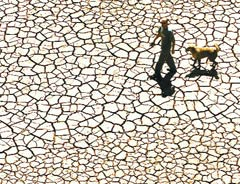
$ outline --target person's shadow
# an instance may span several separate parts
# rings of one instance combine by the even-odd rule
[[[157,79],[156,80],[158,83],[162,91],[162,97],[172,96],[174,94],[175,90],[175,86],[172,85],[171,80],[171,79],[175,73],[173,72],[169,72],[163,77],[165,78]]]
[[[186,76],[186,77],[193,78],[199,76],[207,76],[216,77],[214,78],[219,79],[217,71],[216,72],[215,68],[213,68],[210,70],[197,68],[193,68],[193,70],[187,75]]]

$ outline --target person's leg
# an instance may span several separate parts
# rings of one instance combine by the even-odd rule
[[[169,67],[171,72],[176,73],[177,69],[176,71],[176,67],[172,56],[169,52],[167,55],[166,61],[167,59],[167,63]]]
[[[162,77],[161,76],[161,72],[164,62],[166,58],[166,55],[163,53],[161,53],[159,59],[155,68],[155,74],[154,74],[157,79],[161,79]]]

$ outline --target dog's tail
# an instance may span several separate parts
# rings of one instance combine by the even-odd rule
[[[218,52],[220,51],[220,49],[219,45],[215,43],[214,45],[216,49],[215,51]]]

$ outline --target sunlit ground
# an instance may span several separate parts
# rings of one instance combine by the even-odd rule
[[[2,0],[0,4],[1,25],[0,30],[1,49],[0,60],[0,183],[49,184],[57,183],[82,184],[175,184],[239,184],[240,178],[240,107],[239,103],[240,91],[240,67],[239,63],[240,51],[239,41],[240,15],[240,4],[237,0],[225,1],[211,0],[189,1],[178,0],[172,1],[142,0],[118,1],[110,0],[102,1],[52,0],[32,0],[28,1]],[[173,30],[176,41],[175,53],[173,57],[178,71],[163,87],[148,77],[154,73],[154,68],[161,52],[161,45],[150,46],[161,24],[159,19],[168,17],[170,21],[169,27]],[[201,69],[196,71],[192,66],[193,62],[191,53],[185,50],[189,45],[208,46],[212,47],[216,43],[221,47],[216,60],[218,64],[213,72],[212,63],[203,59],[201,63]],[[168,66],[164,65],[162,75],[166,77]]]

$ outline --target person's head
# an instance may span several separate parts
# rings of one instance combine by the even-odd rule
[[[162,19],[161,22],[163,28],[166,29],[168,26],[168,19],[164,18],[166,19]]]

